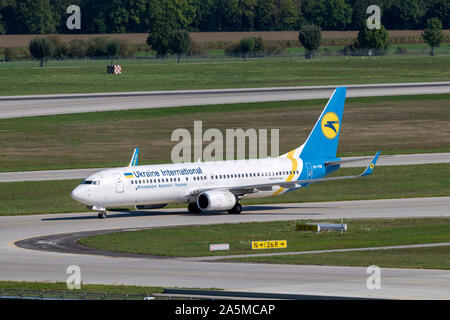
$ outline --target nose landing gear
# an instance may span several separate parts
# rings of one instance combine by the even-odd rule
[[[98,214],[98,218],[101,219],[106,219],[107,217],[107,215],[105,211],[100,211]]]

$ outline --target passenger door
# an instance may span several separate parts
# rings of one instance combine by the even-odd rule
[[[119,193],[123,193],[124,191],[124,183],[122,175],[118,173],[114,173],[113,175],[116,185],[116,192]]]

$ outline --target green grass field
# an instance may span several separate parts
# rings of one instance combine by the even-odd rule
[[[32,67],[16,68],[0,68],[0,95],[17,95],[36,94],[141,91],[186,89],[227,88],[289,86],[330,84],[384,83],[430,81],[446,81],[450,79],[448,71],[450,67],[448,56],[387,56],[374,58],[346,57],[323,59],[307,60],[303,58],[283,58],[251,59],[246,62],[239,60],[229,60],[205,63],[200,60],[182,64],[162,64],[158,61],[152,60],[148,62],[136,61],[123,61],[123,75],[106,75],[107,61],[93,63],[89,62],[85,66],[69,67],[59,67],[57,62],[45,68]]]
[[[450,183],[448,179],[450,175],[450,164],[437,164],[435,165],[399,166],[391,167],[377,167],[370,177],[358,179],[319,183],[306,188],[275,197],[244,200],[242,205],[255,204],[283,203],[329,201],[381,199],[443,196],[450,196]],[[68,180],[64,181],[18,182],[0,184],[0,215],[13,215],[49,213],[86,212],[86,207],[76,202],[70,197],[70,193],[81,180]],[[356,174],[361,172],[363,168],[346,168],[339,170],[336,174],[343,175]],[[173,207],[186,207],[186,205],[170,206]]]
[[[279,129],[279,152],[282,154],[301,145],[307,137],[324,107],[326,100],[309,100],[305,101],[293,101],[187,107],[74,114],[0,120],[0,171],[40,170],[121,166],[128,163],[134,147],[140,146],[140,164],[146,164],[171,162],[170,158],[171,150],[179,141],[171,141],[171,133],[178,128],[185,128],[192,132],[195,121],[202,121],[204,131],[210,128],[218,128],[224,135],[227,128]],[[442,95],[430,95],[360,98],[348,98],[346,104],[338,152],[339,156],[362,155],[371,155],[381,149],[383,154],[438,152],[450,152],[450,94]]]
[[[68,290],[66,283],[60,282],[52,283],[54,282],[36,282],[14,281],[0,281],[0,288],[5,289],[32,290],[46,290],[65,291],[68,293],[87,292],[94,293],[122,294],[137,295],[150,295],[156,293],[163,293],[163,287],[127,286],[129,285],[103,285],[85,284],[81,284],[81,290]]]
[[[366,267],[372,265],[376,265],[382,268],[403,268],[426,269],[441,269],[450,270],[450,246],[445,246],[441,247],[416,248],[351,252],[291,255],[272,257],[256,257],[246,258],[224,259],[224,261],[247,262],[281,264],[312,265],[354,266],[361,266]]]
[[[296,232],[296,221],[291,221],[229,224],[150,229],[93,236],[79,240],[80,244],[104,250],[161,256],[187,257],[225,255],[268,253],[353,248],[358,248],[444,242],[449,242],[450,227],[449,218],[421,218],[419,219],[368,219],[346,220],[348,231],[343,233],[337,232]],[[251,250],[251,242],[265,240],[287,240],[287,248],[283,249],[257,250]],[[223,251],[209,252],[209,245],[215,243],[230,243],[230,251]],[[448,257],[444,264],[449,268]],[[314,264],[312,258],[307,261]],[[270,261],[277,261],[276,257]]]

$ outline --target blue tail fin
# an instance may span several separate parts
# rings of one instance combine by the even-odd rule
[[[346,94],[346,87],[340,87],[335,90],[333,94],[319,118],[305,143],[301,148],[300,157],[307,159],[320,159],[335,158],[336,156],[342,120]]]
[[[133,155],[128,166],[129,167],[137,166],[138,165],[139,149],[140,148],[135,148],[133,154]]]

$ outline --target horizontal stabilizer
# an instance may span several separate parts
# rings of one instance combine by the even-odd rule
[[[370,175],[375,167],[377,161],[381,151],[378,151],[370,163],[367,167],[366,169],[361,176],[365,176]]]
[[[372,159],[372,157],[352,157],[350,158],[342,159],[338,158],[334,161],[329,161],[325,162],[325,166],[331,166],[338,165],[346,163],[357,162]]]

